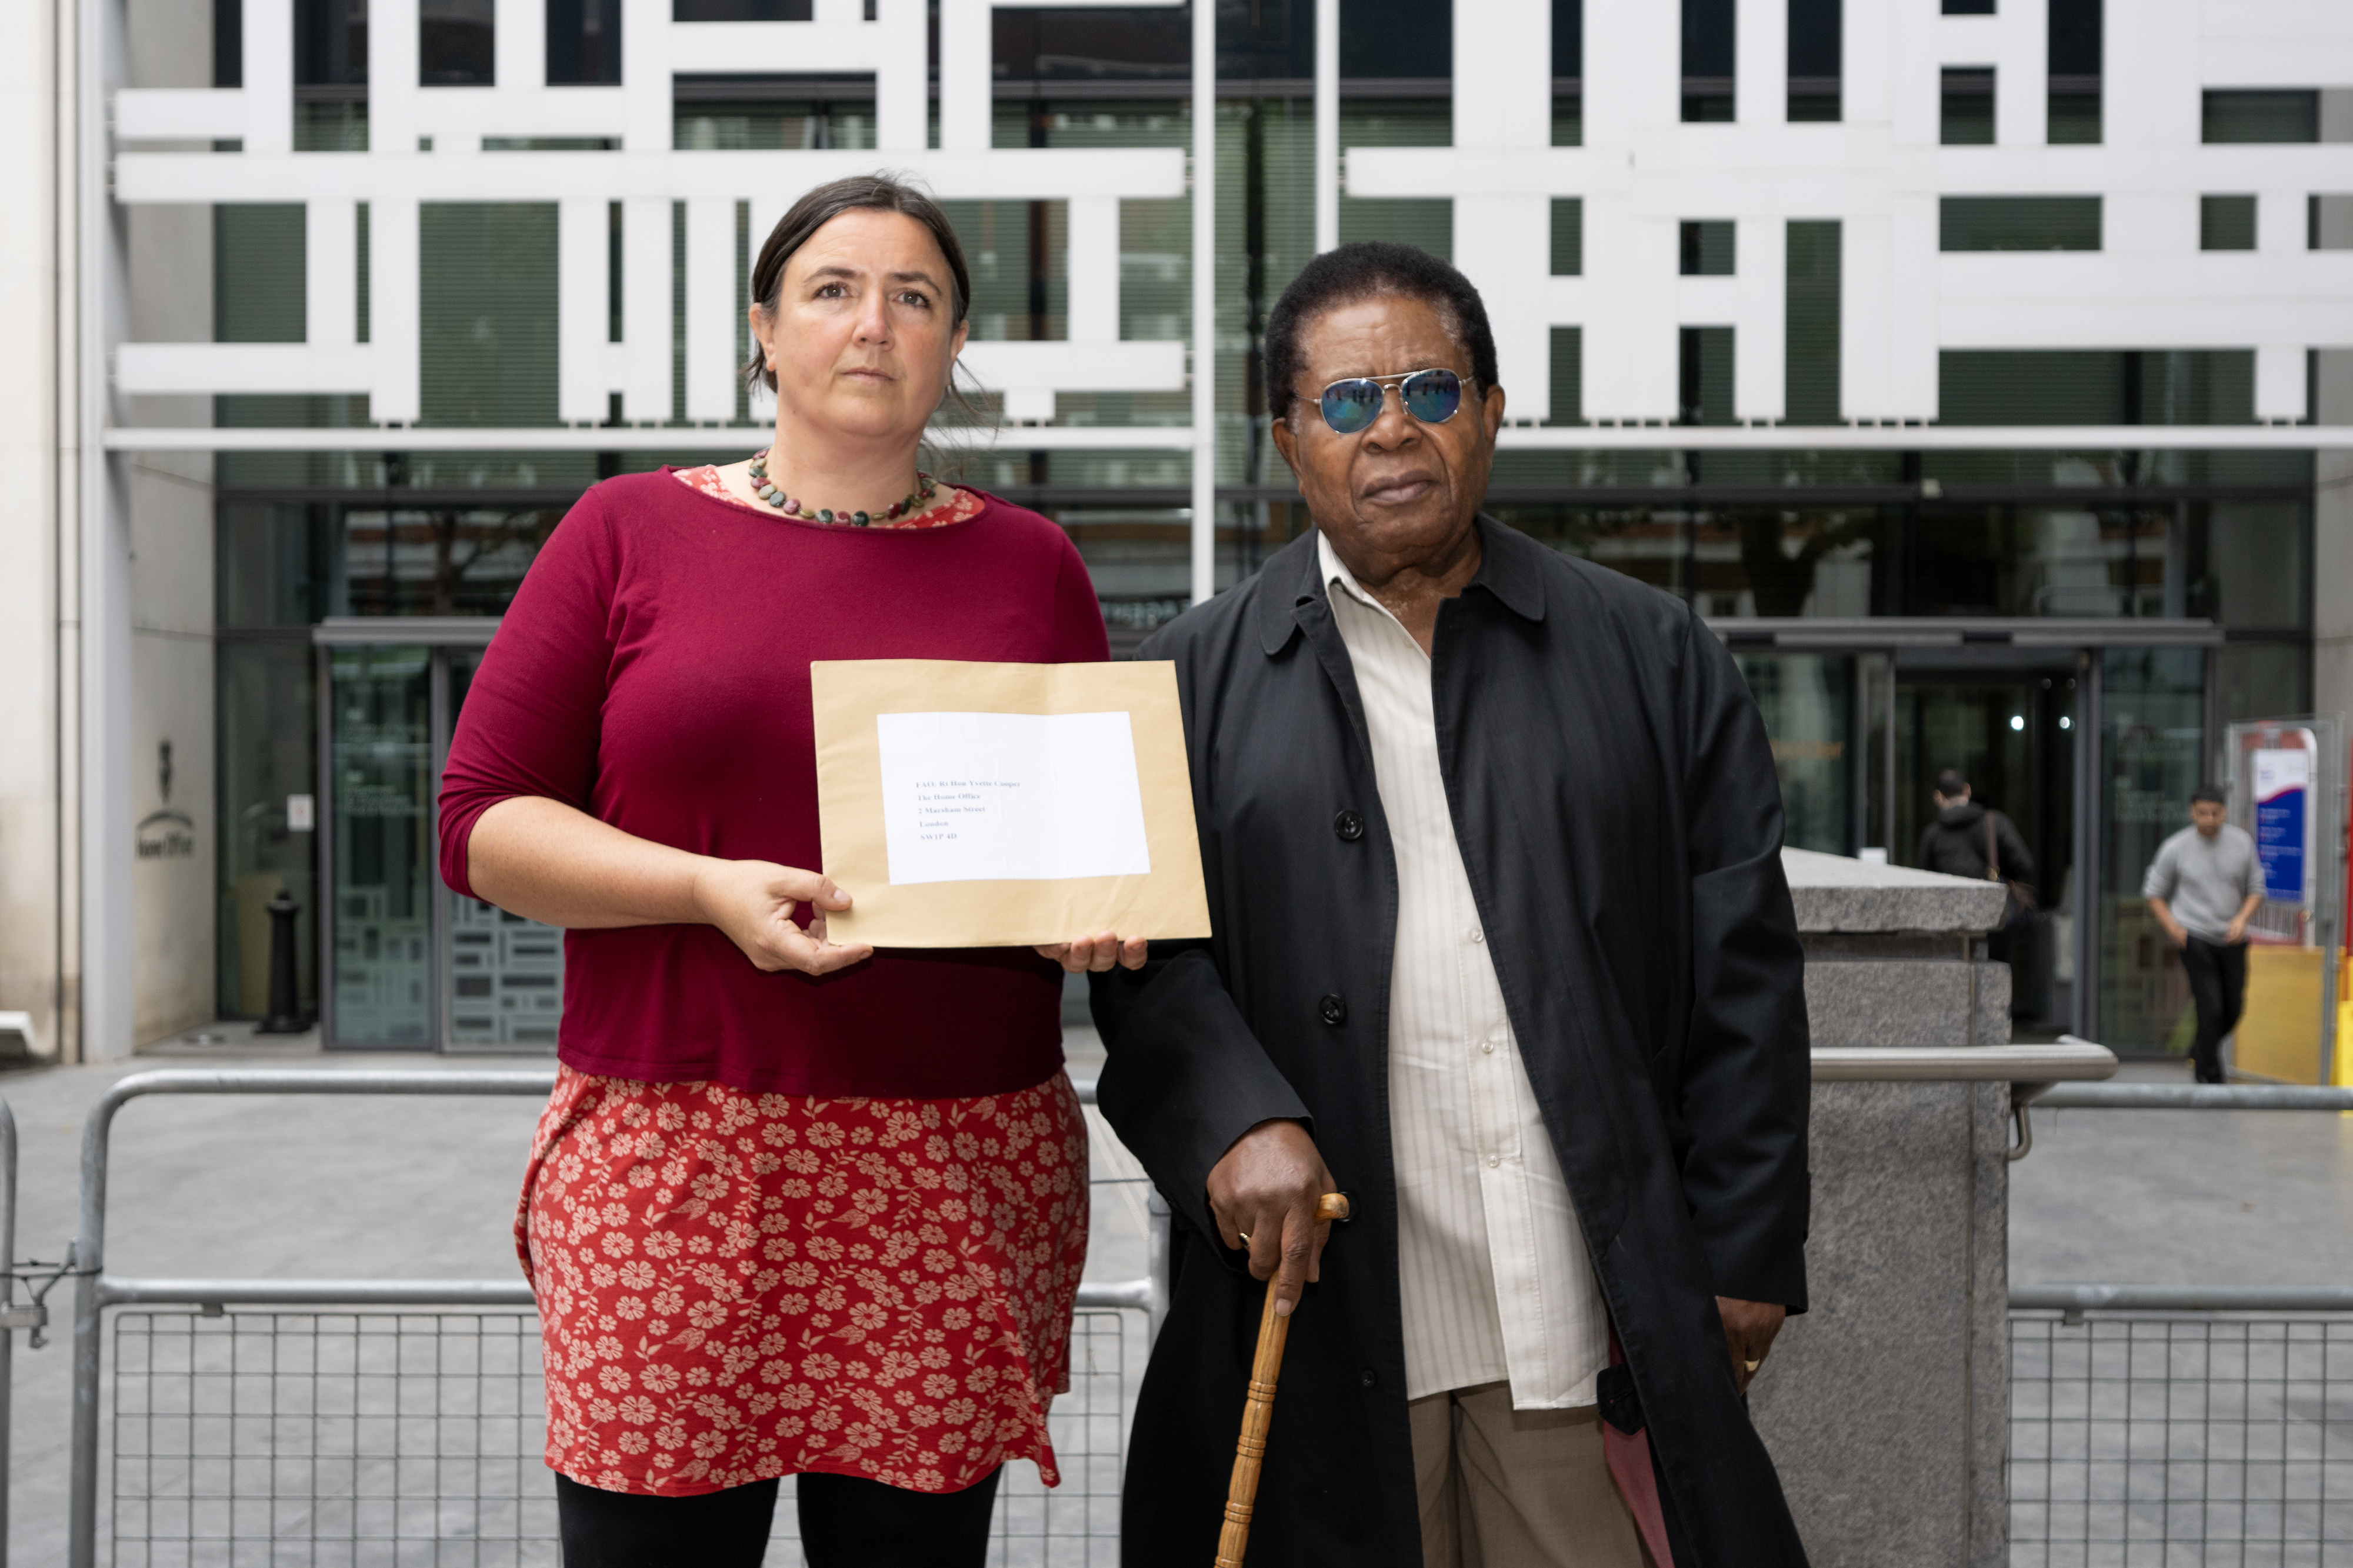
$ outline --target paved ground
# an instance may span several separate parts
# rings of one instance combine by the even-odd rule
[[[513,1278],[511,1218],[535,1100],[183,1099],[136,1102],[118,1117],[111,1194],[110,1271],[144,1274]],[[2353,1118],[2302,1113],[2077,1112],[2037,1115],[2035,1152],[2013,1170],[2012,1276],[2020,1280],[2353,1284]],[[117,1077],[156,1066],[278,1064],[340,1068],[516,1065],[513,1059],[319,1054],[308,1040],[270,1046],[230,1028],[217,1044],[170,1047],[123,1066],[26,1072],[0,1079],[19,1125],[22,1151],[18,1255],[55,1259],[73,1226],[76,1173],[84,1112]],[[50,1348],[32,1352],[17,1338],[10,1544],[18,1565],[62,1561],[67,1478],[69,1292],[60,1289]],[[1096,1246],[1090,1278],[1131,1279],[1143,1270],[1141,1190],[1127,1155],[1105,1136],[1097,1139]],[[1092,1032],[1072,1031],[1072,1076],[1089,1077],[1102,1058]]]
[[[2015,1281],[2353,1286],[2353,1116],[2328,1113],[2079,1110],[2033,1113],[2034,1149],[2011,1170],[2010,1275]],[[2187,1081],[2188,1068],[2135,1065],[2123,1077],[2147,1081]]]

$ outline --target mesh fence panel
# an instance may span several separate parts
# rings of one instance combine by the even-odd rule
[[[538,1320],[531,1311],[238,1311],[207,1315],[196,1309],[131,1309],[114,1317],[111,1381],[111,1561],[122,1568],[522,1568],[559,1563],[553,1482],[546,1469]],[[991,1568],[1086,1568],[1115,1563],[1131,1335],[1141,1367],[1142,1314],[1082,1310],[1072,1329],[1071,1392],[1056,1398],[1050,1419],[1063,1484],[1049,1492],[1028,1464],[1008,1465],[997,1504]],[[790,1480],[780,1494],[769,1563],[794,1568],[802,1563]]]
[[[2071,1323],[2056,1313],[2015,1313],[2011,1320],[2011,1413],[2009,1470],[2010,1552],[2013,1568],[2179,1568],[2182,1565],[2300,1568],[2353,1565],[2353,1320],[2211,1315],[2096,1317]]]

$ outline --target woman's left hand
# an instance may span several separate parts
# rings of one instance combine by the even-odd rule
[[[1141,968],[1146,960],[1147,943],[1146,939],[1130,939],[1124,942],[1115,934],[1108,932],[1060,944],[1039,944],[1034,950],[1041,956],[1059,963],[1067,973],[1107,972],[1115,965],[1131,970]]]

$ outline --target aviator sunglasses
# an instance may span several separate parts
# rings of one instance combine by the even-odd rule
[[[1396,383],[1404,410],[1419,423],[1435,426],[1450,420],[1461,408],[1464,379],[1448,368],[1430,368],[1399,374],[1347,378],[1332,382],[1323,389],[1319,401],[1323,419],[1334,432],[1344,435],[1362,432],[1378,418],[1385,401],[1385,386]]]

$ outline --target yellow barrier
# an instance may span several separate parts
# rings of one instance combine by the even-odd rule
[[[2279,1082],[2308,1084],[2319,1083],[2320,1034],[2323,1003],[2323,952],[2317,948],[2254,944],[2248,949],[2248,980],[2244,1013],[2236,1029],[2235,1065],[2241,1072]]]

